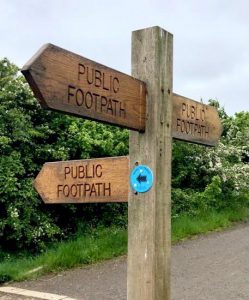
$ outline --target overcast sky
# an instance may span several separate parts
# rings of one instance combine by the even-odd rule
[[[10,0],[0,0],[0,58],[7,57],[20,67],[45,43],[49,42],[120,71],[130,74],[131,64],[131,31],[157,25],[172,33],[174,37],[174,92],[198,101],[202,98],[206,104],[209,98],[218,99],[229,115],[243,110],[249,111],[249,0],[243,0],[126,0]]]

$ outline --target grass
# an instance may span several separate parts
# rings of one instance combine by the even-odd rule
[[[174,243],[181,240],[186,239],[190,237],[198,234],[205,233],[212,231],[216,231],[227,228],[231,226],[236,222],[243,221],[247,221],[249,218],[249,208],[240,208],[235,210],[232,209],[228,209],[221,212],[212,211],[207,213],[201,213],[195,216],[182,215],[177,218],[173,219],[172,224],[172,242]]]
[[[113,227],[111,228],[102,228],[96,229],[84,236],[79,236],[73,240],[62,242],[47,250],[46,252],[35,257],[17,258],[10,257],[3,262],[0,262],[0,283],[6,282],[11,280],[18,281],[26,279],[35,278],[51,272],[58,272],[73,267],[91,264],[125,254],[127,251],[127,230]],[[186,215],[182,215],[177,218],[173,218],[172,223],[172,242],[174,243],[178,241],[198,234],[230,227],[235,222],[248,220],[249,216],[249,208],[242,208],[235,210],[228,210],[221,212],[215,212],[203,213],[193,217]]]
[[[60,271],[81,265],[86,265],[91,264],[125,254],[127,250],[127,232],[125,229],[115,228],[103,228],[94,230],[90,233],[84,236],[79,236],[73,240],[62,242],[57,244],[52,248],[49,249],[45,252],[35,257],[31,258],[30,257],[17,259],[11,257],[4,262],[0,263],[0,283],[12,280],[18,281],[30,278],[34,278],[47,273]]]

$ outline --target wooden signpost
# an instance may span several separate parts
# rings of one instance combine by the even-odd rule
[[[219,117],[217,110],[213,107],[187,98],[173,93],[173,104],[172,127],[172,134],[173,138],[179,139],[193,143],[196,143],[211,146],[215,146],[217,143],[220,137],[222,129]]]
[[[38,51],[22,69],[22,72],[29,83],[35,95],[44,107],[82,117],[117,125],[139,131],[144,131],[145,127],[145,87],[144,83],[132,77],[97,63],[51,44],[47,44]]]
[[[35,182],[35,186],[45,203],[71,203],[128,201],[128,263],[127,294],[128,300],[170,300],[171,206],[171,159],[172,137],[189,142],[212,146],[217,143],[222,130],[217,111],[212,107],[172,93],[173,38],[171,34],[159,27],[153,27],[132,32],[132,77],[50,44],[45,46],[26,64],[22,70],[34,93],[42,105],[51,109],[132,129],[130,134],[129,159],[124,157],[45,163]],[[155,184],[146,193],[135,193],[129,186],[129,174],[137,165],[145,165],[140,171],[152,169],[151,178]],[[146,180],[146,175],[140,174],[135,176],[135,186]]]
[[[48,204],[61,203],[113,202],[128,202],[128,186],[129,184],[127,179],[129,175],[129,161],[128,157],[112,157],[110,158],[91,159],[85,160],[65,161],[45,163],[35,180],[34,185],[44,202]]]
[[[128,300],[170,300],[170,281],[171,221],[171,145],[172,140],[171,131],[172,97],[173,35],[158,27],[153,27],[133,32],[132,37],[132,75],[146,83],[147,89],[146,108],[147,118],[145,133],[131,132],[129,145],[130,165],[131,170],[137,164],[149,165],[154,174],[154,184],[149,192],[142,194],[134,194],[131,190],[128,205],[128,265],[127,290]]]

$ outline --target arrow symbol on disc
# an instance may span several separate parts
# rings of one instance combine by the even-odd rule
[[[147,180],[147,176],[142,176],[140,173],[138,177],[137,176],[137,180],[141,185],[141,182],[146,182]]]

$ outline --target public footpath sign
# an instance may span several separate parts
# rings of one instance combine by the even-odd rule
[[[171,229],[171,181],[172,137],[189,142],[210,146],[215,146],[221,134],[222,128],[216,109],[212,107],[178,95],[172,92],[173,76],[173,35],[157,26],[132,32],[132,77],[50,44],[46,45],[23,67],[22,71],[37,98],[44,107],[70,114],[112,124],[131,129],[129,141],[129,157],[119,157],[45,163],[42,169],[35,180],[34,186],[45,203],[128,202],[128,247],[127,300],[170,300]]]
[[[209,146],[215,146],[219,140],[222,130],[222,128],[218,113],[215,107],[204,104],[173,93],[173,103],[172,126],[172,137],[178,139],[190,142],[195,143],[201,144]]]
[[[21,70],[29,83],[35,95],[44,107],[82,117],[117,125],[139,131],[145,131],[145,84],[137,79],[68,51],[51,44],[47,44],[40,49]]]
[[[35,180],[34,185],[44,202],[48,204],[61,203],[79,203],[102,202],[128,202],[128,183],[127,179],[129,175],[129,161],[128,157],[112,157],[108,158],[68,161],[51,162],[45,163]]]

